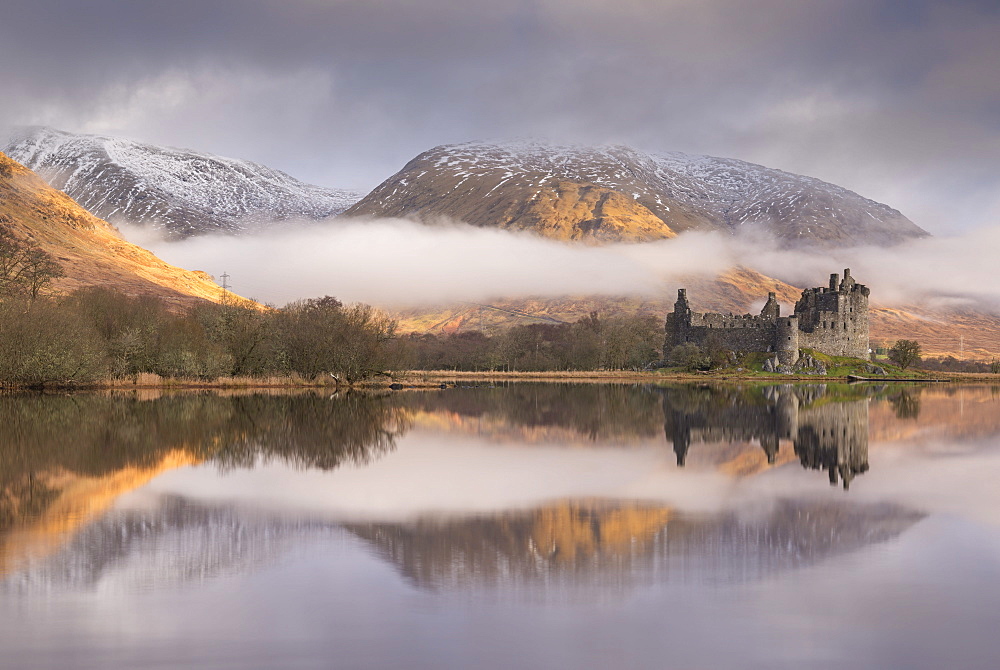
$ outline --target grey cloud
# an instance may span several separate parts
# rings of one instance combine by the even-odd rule
[[[105,132],[258,160],[319,183],[356,188],[372,187],[418,152],[445,142],[528,135],[579,143],[620,142],[648,150],[676,150],[736,157],[833,181],[891,204],[934,233],[998,220],[1000,197],[995,167],[1000,161],[1000,82],[993,73],[1000,58],[1000,15],[994,2],[955,2],[731,0],[527,0],[505,3],[482,0],[284,0],[138,2],[15,0],[5,3],[0,32],[1,121],[51,124],[68,130]]]

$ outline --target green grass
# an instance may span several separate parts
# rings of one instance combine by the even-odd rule
[[[881,360],[874,364],[884,369],[887,373],[884,377],[873,375],[865,370],[870,361],[853,357],[833,356],[810,349],[801,349],[802,356],[809,355],[822,363],[827,369],[826,377],[818,375],[801,375],[805,377],[820,379],[853,375],[865,377],[876,377],[880,379],[909,378],[920,378],[928,376],[923,371],[905,370]],[[727,376],[736,375],[767,380],[776,379],[788,379],[787,374],[764,372],[763,367],[766,361],[773,358],[775,354],[764,352],[750,352],[742,354],[740,363],[735,366],[712,369],[707,376]],[[661,371],[667,374],[674,373],[685,373],[685,370],[678,368],[671,368]]]
[[[849,375],[868,376],[877,376],[867,372],[865,367],[869,365],[869,361],[857,358],[827,355],[811,349],[801,349],[803,355],[811,355],[827,367],[828,376],[845,376]],[[887,374],[884,378],[902,378],[925,377],[925,373],[913,370],[904,370],[886,361],[881,360],[874,364],[884,369]]]

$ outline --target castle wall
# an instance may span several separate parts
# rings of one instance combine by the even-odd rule
[[[812,332],[801,332],[799,336],[800,347],[813,349],[829,355],[862,358],[868,358],[869,339],[867,327],[848,320],[830,319],[826,323],[826,327],[820,327]]]
[[[800,337],[800,347],[818,350],[829,355],[867,358],[869,345],[868,288],[855,282],[851,276],[849,270],[845,270],[844,281],[837,283],[837,275],[831,275],[831,287],[807,289],[796,304],[795,312],[799,319]]]
[[[798,360],[801,334],[798,325],[798,317],[794,316],[778,319],[776,326],[775,341],[774,347],[780,364],[785,365],[792,365]]]
[[[775,338],[775,324],[750,315],[735,316],[709,313],[710,314],[693,314],[690,325],[684,328],[681,342],[692,342],[702,347],[717,347],[738,351],[772,351]]]
[[[688,304],[685,290],[680,290],[673,311],[666,319],[665,357],[678,345],[692,343],[704,348],[720,348],[743,352],[776,352],[780,364],[791,365],[797,361],[800,348],[814,349],[829,355],[867,358],[869,351],[868,288],[855,282],[847,269],[841,282],[837,274],[831,274],[829,286],[804,290],[795,307],[795,313],[790,317],[780,317],[780,309],[772,292],[760,316],[693,312]]]

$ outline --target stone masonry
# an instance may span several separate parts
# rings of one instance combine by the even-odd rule
[[[685,289],[679,289],[673,312],[667,315],[664,356],[668,357],[675,346],[691,342],[703,348],[719,348],[741,352],[774,352],[781,365],[793,365],[798,361],[800,348],[812,349],[829,355],[869,358],[869,288],[855,281],[846,268],[842,281],[837,273],[831,274],[829,286],[804,290],[791,316],[782,317],[775,293],[769,293],[767,302],[758,316],[692,312]]]

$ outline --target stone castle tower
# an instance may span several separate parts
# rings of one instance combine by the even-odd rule
[[[781,364],[792,365],[798,360],[800,348],[813,349],[829,355],[867,358],[869,353],[869,289],[852,278],[849,269],[845,269],[843,280],[836,273],[831,274],[829,286],[803,290],[792,315],[782,318],[775,293],[771,292],[759,316],[692,312],[685,289],[679,289],[673,312],[667,315],[664,357],[668,357],[673,348],[683,343],[694,343],[701,347],[712,346],[740,352],[774,352]]]

